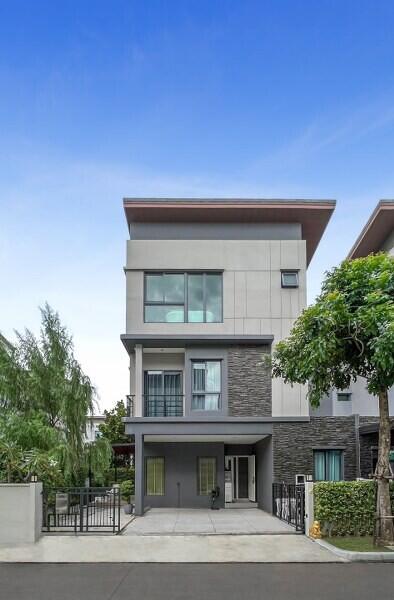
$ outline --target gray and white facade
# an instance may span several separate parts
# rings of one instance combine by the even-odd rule
[[[296,475],[313,476],[317,461],[327,460],[327,469],[336,469],[336,476],[353,478],[357,475],[356,443],[353,414],[345,417],[310,415],[305,387],[285,385],[281,380],[272,380],[266,359],[275,344],[289,334],[294,321],[306,305],[306,270],[335,206],[333,201],[153,199],[125,199],[124,204],[130,237],[127,243],[126,280],[126,331],[121,337],[130,358],[130,416],[125,419],[126,433],[134,435],[136,480],[135,491],[136,514],[142,514],[147,507],[209,507],[211,488],[219,487],[218,505],[222,507],[251,502],[270,512],[273,481],[295,482]]]

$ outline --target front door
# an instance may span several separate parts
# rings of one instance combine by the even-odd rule
[[[226,502],[241,500],[248,500],[252,502],[256,502],[256,486],[255,463],[255,456],[253,455],[243,456],[227,456],[225,463],[227,475],[226,478],[226,495],[227,499]]]
[[[249,494],[248,489],[248,457],[244,456],[240,456],[242,457],[238,457],[238,499],[248,499]]]
[[[255,457],[255,455],[248,456],[248,499],[252,502],[256,502],[256,496],[255,473]]]

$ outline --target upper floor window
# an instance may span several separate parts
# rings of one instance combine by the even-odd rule
[[[340,401],[350,401],[351,399],[351,393],[349,392],[337,392],[337,400]]]
[[[144,322],[193,322],[197,323],[204,322],[222,322],[222,273],[194,272],[192,273],[162,272],[160,273],[145,273]]]
[[[299,284],[298,281],[298,271],[296,270],[284,270],[282,271],[281,272],[281,284],[282,288],[297,288]]]
[[[206,361],[192,361],[192,409],[205,411],[210,410],[219,410],[220,406],[221,382],[221,361],[208,360]]]

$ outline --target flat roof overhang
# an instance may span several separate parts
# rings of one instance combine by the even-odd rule
[[[372,433],[379,433],[379,423],[377,422],[375,423],[370,423],[362,425],[360,425],[359,430],[360,435],[366,435]],[[391,431],[394,431],[394,422],[392,421],[391,420],[390,427]]]
[[[184,222],[253,223],[259,222],[270,223],[300,223],[302,228],[302,239],[306,240],[307,264],[309,264],[331,216],[335,208],[335,200],[309,200],[299,199],[295,200],[275,199],[244,199],[216,198],[212,199],[192,198],[124,198],[123,203],[128,225],[139,222],[161,222],[180,223]]]
[[[209,345],[220,346],[239,344],[258,345],[271,345],[274,338],[272,335],[260,335],[256,336],[248,335],[173,335],[148,334],[123,334],[120,336],[122,342],[129,354],[133,351],[136,344],[140,344],[147,348],[158,348],[165,347],[180,348],[194,346],[205,346]]]
[[[142,417],[126,418],[123,419],[127,434],[142,434],[146,436],[187,436],[191,435],[198,436],[261,436],[272,435],[273,424],[277,422],[309,422],[309,417],[290,417],[282,418],[268,417],[264,418],[250,417],[202,418],[178,417],[148,418]]]
[[[350,251],[347,257],[349,259],[353,259],[367,256],[372,253],[378,252],[394,228],[394,200],[381,200],[377,205],[356,241]]]

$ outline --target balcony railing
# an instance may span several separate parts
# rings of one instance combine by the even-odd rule
[[[144,414],[145,417],[164,417],[183,416],[183,395],[179,394],[166,394],[162,395],[158,394],[143,394]],[[134,407],[135,401],[135,395],[126,395],[126,413],[127,417],[134,417],[135,415]]]
[[[135,396],[133,395],[127,395],[126,398],[126,416],[129,417],[133,417],[134,415],[134,400]]]
[[[144,417],[176,417],[183,416],[183,394],[146,394],[143,396],[144,402]]]

